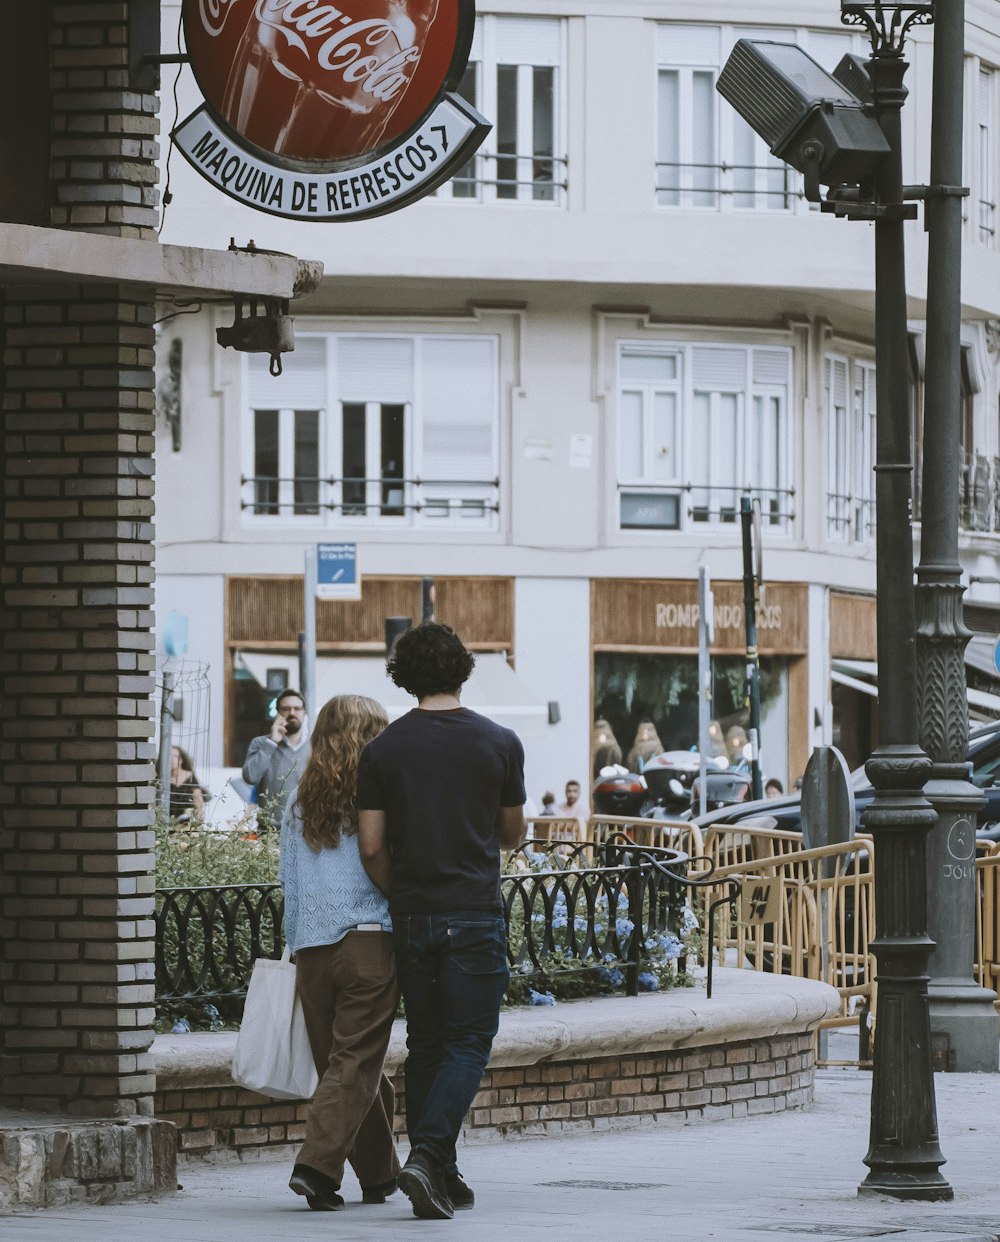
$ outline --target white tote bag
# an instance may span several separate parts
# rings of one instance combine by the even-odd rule
[[[296,972],[287,945],[280,960],[258,959],[254,964],[232,1063],[232,1078],[239,1085],[266,1096],[285,1099],[309,1099],[315,1093],[318,1081],[300,1002],[296,992]]]

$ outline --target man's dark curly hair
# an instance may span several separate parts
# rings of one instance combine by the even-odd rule
[[[387,672],[396,684],[419,699],[432,695],[454,693],[467,681],[474,667],[474,658],[451,627],[435,622],[426,622],[405,632],[397,641],[387,662]]]

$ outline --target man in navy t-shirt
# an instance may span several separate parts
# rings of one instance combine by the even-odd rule
[[[362,753],[358,774],[359,846],[369,876],[389,896],[395,938],[396,962],[407,1017],[406,1110],[411,1152],[398,1180],[419,1218],[445,1219],[474,1203],[474,1194],[458,1173],[455,1141],[481,1083],[499,1023],[499,1011],[508,980],[505,924],[500,893],[500,850],[515,847],[525,838],[523,748],[515,733],[460,705],[460,694],[475,661],[451,628],[430,621],[401,636],[387,665],[392,680],[417,698],[419,706],[388,726]]]

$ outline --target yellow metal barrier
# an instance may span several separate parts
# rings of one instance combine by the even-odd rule
[[[981,986],[995,990],[1000,986],[1000,928],[997,923],[1000,918],[1000,842],[982,846],[976,861],[977,886],[975,976]],[[1000,1010],[1000,1000],[996,1004]]]
[[[591,842],[597,844],[616,834],[622,834],[639,846],[676,849],[686,854],[693,861],[705,856],[703,835],[699,826],[693,822],[676,820],[654,820],[643,818],[592,815],[589,820],[588,835]]]
[[[863,836],[850,843],[809,850],[791,849],[790,834],[773,834],[770,844],[759,838],[747,843],[730,843],[719,850],[720,854],[746,849],[759,855],[734,864],[720,866],[715,874],[719,879],[742,878],[745,886],[741,912],[726,926],[716,931],[716,941],[724,958],[734,958],[738,964],[773,973],[784,973],[822,980],[837,988],[842,998],[842,1014],[824,1025],[843,1025],[858,1022],[860,1008],[875,1014],[875,962],[869,946],[874,936],[874,896],[873,851],[870,839]],[[766,921],[754,917],[754,879],[778,882],[778,898],[768,908]],[[760,883],[758,903],[762,905],[770,884]]]

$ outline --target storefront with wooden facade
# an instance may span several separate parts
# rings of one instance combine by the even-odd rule
[[[230,576],[225,582],[226,685],[224,750],[227,765],[240,765],[250,739],[260,733],[273,697],[289,686],[299,687],[298,636],[305,629],[303,576]],[[385,618],[408,617],[418,624],[422,608],[421,577],[364,577],[360,601],[320,600],[316,602],[317,657],[320,668],[317,696],[324,700],[332,693],[369,693],[377,687],[383,700],[394,689],[384,676]],[[514,653],[514,579],[500,577],[442,577],[435,580],[435,617],[454,627],[476,654],[497,653],[511,661]]]
[[[698,745],[698,606],[696,581],[602,579],[591,582],[592,689],[594,717],[608,722],[626,761],[633,752],[641,729],[651,722],[663,749],[689,749]],[[804,584],[782,583],[765,586],[758,613],[758,640],[761,659],[762,718],[762,758],[766,775],[787,782],[801,775],[809,756],[808,647],[808,589]],[[719,723],[722,736],[735,737],[749,725],[745,702],[745,639],[742,583],[717,580],[714,584],[714,641],[712,647],[713,718]]]

